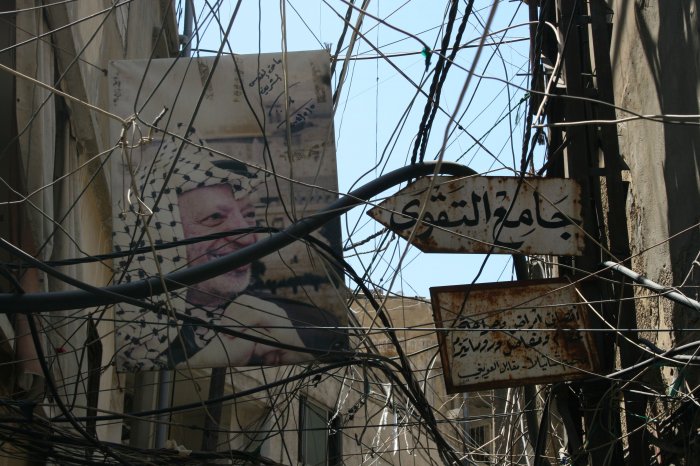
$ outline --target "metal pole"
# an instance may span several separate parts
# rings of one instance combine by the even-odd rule
[[[157,409],[162,410],[169,408],[171,405],[171,395],[173,384],[173,372],[169,370],[163,370],[159,372],[158,391],[158,400]],[[170,420],[170,413],[164,412],[158,416],[157,420],[155,436],[155,448],[164,448],[168,437],[168,432]]]
[[[220,401],[208,407],[208,414],[205,414],[205,418],[204,429],[201,447],[202,451],[216,451],[218,443],[218,433],[220,429],[223,402]],[[224,395],[226,382],[227,368],[213,368],[210,377],[209,396],[209,400],[219,399]]]
[[[566,129],[567,145],[562,157],[552,161],[554,173],[579,180],[581,187],[583,227],[591,238],[599,238],[605,244],[604,232],[606,215],[601,183],[598,174],[602,168],[597,147],[598,134],[593,126],[575,126]],[[621,430],[619,405],[607,380],[580,386],[583,406],[579,415],[583,415],[586,435],[585,451],[571,451],[573,464],[582,465],[588,460],[590,465],[623,464],[624,458],[620,438]],[[586,5],[574,0],[556,0],[554,11],[547,11],[556,21],[562,44],[557,53],[562,53],[563,75],[567,96],[587,96],[586,92],[596,83],[592,78],[589,29]],[[548,112],[549,122],[564,119],[570,121],[584,121],[592,118],[595,111],[588,103],[572,100],[564,103],[552,101]],[[587,237],[584,255],[574,259],[562,258],[562,262],[575,268],[574,277],[583,278],[597,270],[603,252],[596,242]],[[607,303],[615,296],[601,283],[583,284],[581,291],[592,301],[601,300]],[[606,320],[616,322],[617,306],[610,304],[603,304],[600,311]],[[613,352],[615,348],[613,338],[599,338],[600,354]],[[601,370],[608,371],[613,358],[601,362]],[[560,406],[567,406],[566,399],[557,400]],[[567,435],[577,434],[567,427]],[[556,138],[561,141],[561,135],[555,131]],[[564,394],[558,392],[557,399]],[[611,229],[616,226],[608,225]]]
[[[133,411],[137,412],[151,410],[157,403],[157,379],[158,373],[154,372],[140,372],[134,374],[133,393]],[[152,443],[154,438],[154,427],[151,419],[135,419],[131,422],[130,445],[139,448],[147,449],[152,447]]]
[[[183,31],[183,49],[181,53],[182,57],[191,57],[191,47],[193,30],[194,16],[194,9],[193,0],[185,0],[184,20]]]
[[[604,266],[622,274],[626,276],[635,282],[653,291],[658,293],[662,296],[695,310],[700,312],[700,302],[692,299],[668,287],[663,286],[615,262],[609,261],[605,261],[603,264]]]

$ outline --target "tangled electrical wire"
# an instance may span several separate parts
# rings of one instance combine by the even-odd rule
[[[563,56],[570,51],[580,25],[573,11],[556,25],[549,15],[554,0],[540,2],[538,16],[518,4],[447,1],[442,11],[409,0],[389,11],[368,1],[320,1],[318,14],[300,2],[282,0],[275,17],[258,2],[188,1],[154,3],[119,0],[102,9],[81,10],[73,0],[41,4],[17,1],[0,11],[0,21],[17,35],[0,52],[17,54],[15,63],[0,61],[0,69],[17,80],[18,124],[0,153],[9,168],[0,205],[12,226],[0,241],[5,292],[0,294],[3,330],[13,329],[12,343],[2,346],[0,369],[9,375],[0,400],[0,448],[4,457],[62,464],[305,464],[313,462],[308,443],[322,437],[327,464],[375,464],[412,459],[420,464],[497,464],[555,462],[579,465],[590,453],[580,425],[607,430],[597,448],[612,457],[640,432],[655,449],[649,464],[681,460],[697,447],[698,402],[693,373],[700,347],[694,339],[662,350],[658,335],[693,329],[622,327],[603,310],[630,302],[664,306],[667,299],[696,312],[699,304],[688,295],[695,285],[687,278],[680,287],[662,286],[628,269],[631,253],[616,258],[607,248],[604,236],[584,232],[609,261],[591,267],[550,257],[485,256],[453,271],[455,281],[476,283],[482,276],[514,275],[518,279],[570,274],[577,284],[596,280],[617,291],[635,281],[634,294],[588,298],[584,304],[600,316],[601,328],[579,329],[634,349],[637,359],[587,374],[581,381],[446,395],[436,331],[446,335],[455,329],[436,327],[427,301],[407,296],[425,294],[421,279],[449,265],[420,266],[422,258],[388,231],[368,224],[361,215],[383,191],[424,175],[509,174],[519,179],[555,173],[579,125],[609,125],[638,119],[665,124],[696,126],[699,116],[639,113],[587,95],[568,95],[560,90],[565,74]],[[118,36],[124,49],[136,55],[134,24],[156,10],[152,49],[138,52],[144,60],[176,55],[216,53],[212,70],[198,69],[203,91],[193,99],[190,128],[207,99],[217,62],[236,58],[236,35],[240,29],[260,61],[271,23],[279,34],[282,67],[287,74],[287,50],[303,32],[315,47],[332,50],[323,40],[331,29],[337,42],[330,63],[335,86],[332,101],[339,157],[359,161],[340,168],[342,187],[328,190],[339,198],[322,211],[303,217],[293,205],[282,204],[287,227],[262,225],[106,253],[104,236],[94,240],[80,230],[88,223],[106,222],[99,195],[110,158],[123,151],[137,151],[157,130],[168,132],[168,111],[147,122],[138,111],[128,120],[108,110],[89,86],[74,87],[86,77],[105,78],[108,57],[95,52]],[[115,334],[126,322],[109,307],[122,302],[168,316],[169,304],[149,297],[182,289],[276,253],[289,243],[303,243],[346,304],[347,323],[331,330],[349,332],[350,344],[345,348],[317,353],[318,360],[290,367],[215,370],[179,369],[168,376],[116,373]],[[124,283],[115,262],[241,234],[267,236],[250,246],[207,263]],[[269,115],[255,113],[258,97],[243,90],[242,98],[255,117],[255,131],[261,132],[266,156],[262,167],[278,187],[287,181],[294,190],[309,186],[275,166],[266,132]],[[279,349],[304,350],[233,325],[216,324],[176,311],[172,320]],[[109,147],[101,135],[86,136],[85,121],[111,122],[142,134]],[[345,257],[310,233],[342,215],[345,229]],[[594,109],[579,120],[555,121],[552,109],[561,100]],[[640,421],[624,432],[590,417],[589,412],[636,416]],[[49,164],[32,162],[42,137],[61,147]],[[626,413],[611,404],[616,399],[644,400],[645,410]],[[182,147],[217,150],[174,133]],[[180,89],[173,95],[172,106],[191,98]],[[668,237],[667,242],[698,229],[693,225]],[[18,149],[25,156],[18,167],[9,163]],[[299,278],[292,261],[282,261],[294,278]],[[288,127],[285,138],[291,160],[292,132]],[[614,109],[633,116],[611,118]],[[696,258],[686,269],[688,278],[698,263]],[[386,87],[399,80],[398,95]],[[416,264],[424,274],[408,276]],[[165,441],[153,448],[152,436]],[[81,43],[64,34],[82,35]],[[636,254],[654,254],[654,246]],[[530,38],[513,35],[528,30]]]

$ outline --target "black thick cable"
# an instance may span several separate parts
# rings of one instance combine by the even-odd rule
[[[80,293],[89,293],[96,297],[99,296],[107,300],[115,300],[113,301],[106,301],[110,304],[121,302],[128,303],[155,311],[159,311],[160,307],[154,304],[146,302],[109,290],[110,287],[102,288],[90,285],[61,272],[47,265],[42,261],[32,256],[3,238],[0,237],[0,248],[17,257],[30,266],[37,268],[65,283],[75,286],[80,289]],[[44,308],[45,304],[38,304],[28,303],[24,305],[21,304],[11,309],[1,309],[0,312],[9,313],[19,312],[27,314],[45,312],[56,310],[65,310],[80,309],[93,306],[77,306],[60,307],[49,309]],[[44,295],[48,295],[48,303],[53,299],[49,297],[64,294],[66,292],[49,292],[47,293],[36,293],[22,294],[24,293],[5,294],[24,301],[23,297],[31,297],[38,294]],[[102,305],[98,303],[94,307]]]
[[[371,361],[375,364],[387,364],[392,367],[407,381],[407,385],[399,384],[412,402],[423,418],[433,419],[427,426],[432,433],[432,437],[447,455],[454,455],[450,447],[444,439],[435,437],[442,435],[437,428],[437,422],[429,411],[430,406],[423,394],[417,387],[404,356],[402,365],[383,357],[377,357],[376,355],[336,351],[318,351],[332,354],[353,356],[340,363],[338,367],[360,363],[366,365],[367,361]],[[359,276],[349,264],[324,243],[312,236],[308,236],[302,240],[308,241],[323,252],[329,260],[335,261],[348,272],[353,280],[361,286],[363,292],[367,297],[385,326],[398,353],[403,353],[400,344],[394,333],[390,328],[390,324],[380,305],[373,297],[371,291],[364,284]],[[266,390],[317,374],[324,373],[335,368],[337,363],[330,367],[328,366],[311,371],[307,371],[296,376],[258,387],[252,392],[238,393],[236,397],[254,394],[259,391]],[[231,333],[242,338],[250,339],[274,346],[287,346],[280,343],[238,332],[217,326],[211,326],[223,333]],[[83,418],[80,419],[98,421],[113,420],[122,416],[120,415]],[[163,414],[162,410],[140,413],[132,413],[127,416],[146,416]],[[192,407],[202,407],[200,402],[179,406],[176,410],[186,410]],[[214,403],[231,400],[230,397],[222,399],[217,397],[208,401]],[[295,347],[289,347],[288,349],[301,350]],[[388,371],[389,367],[383,367],[384,372]],[[61,417],[53,419],[60,422]],[[203,322],[202,325],[212,325]],[[170,408],[166,408],[170,412]]]
[[[281,232],[223,258],[204,265],[173,273],[162,278],[168,282],[168,289],[172,290],[201,281],[239,267],[302,238],[332,219],[358,204],[390,187],[418,176],[434,173],[434,162],[404,167],[384,175],[346,195],[318,214],[301,220]],[[77,286],[83,287],[83,291],[42,293],[21,296],[4,294],[0,299],[9,298],[10,302],[25,309],[35,309],[40,312],[65,308],[66,304],[73,308],[90,307],[84,300],[98,301],[91,305],[100,305],[123,301],[139,302],[134,296],[144,297],[162,292],[160,278],[156,278],[134,283],[102,288],[91,287],[56,271],[6,242],[3,243],[8,249],[25,260],[34,261],[36,266]],[[420,395],[417,385],[410,375],[407,358],[402,358],[403,367],[391,362],[405,378],[407,385],[397,382],[414,405],[428,422],[428,426],[444,460],[450,463],[455,462],[457,456],[438,431],[437,424],[428,404]],[[297,350],[298,348],[224,328],[217,328],[220,332],[276,346]],[[454,163],[443,163],[440,173],[466,176],[474,173],[471,169]],[[176,317],[185,321],[207,326],[206,322],[176,312]],[[66,295],[76,296],[68,303],[58,301],[56,294],[66,301]],[[46,299],[54,299],[51,309],[45,309]],[[26,297],[43,298],[26,303]],[[397,377],[382,366],[383,370],[392,378]],[[15,308],[5,308],[5,312],[11,312]],[[182,284],[182,279],[194,281]],[[396,340],[395,345],[400,348]]]
[[[433,163],[405,167],[383,176],[354,191],[349,195],[340,199],[316,216],[305,219],[260,243],[266,243],[278,238],[285,245],[300,239],[329,220],[361,202],[363,197],[371,197],[379,193],[373,191],[386,189],[386,184],[396,184],[418,175],[414,174],[416,168],[421,169],[427,173],[433,173]],[[450,456],[454,462],[454,453],[437,429],[437,423],[411,374],[407,359],[401,350],[400,344],[392,332],[388,332],[401,357],[402,365],[395,365],[408,384],[402,385],[417,409],[428,422],[428,426],[445,459]],[[222,333],[292,350],[302,350],[302,349],[223,327],[215,326]],[[444,163],[442,173],[447,172],[454,175],[474,175],[473,171],[465,166]],[[129,296],[116,294],[109,289],[93,288],[84,290],[97,293],[104,299],[121,298],[135,300]],[[24,256],[24,260],[35,260],[36,265],[50,273],[57,274],[54,270],[37,260],[29,257],[22,250],[14,250],[15,254]],[[212,324],[176,312],[176,317],[190,323],[207,326]],[[391,327],[376,300],[372,302],[385,326]],[[77,281],[59,274],[74,284],[79,285]],[[346,352],[320,351],[324,353],[342,353],[350,355]],[[371,291],[364,287],[365,294],[371,297]],[[355,274],[354,278],[358,281],[359,277]],[[245,251],[241,250],[232,256]]]
[[[399,168],[375,179],[339,199],[323,210],[314,215],[300,220],[282,231],[219,259],[165,275],[133,282],[98,288],[83,284],[91,289],[26,294],[12,293],[0,293],[0,312],[45,312],[85,308],[113,304],[127,300],[141,299],[165,292],[164,283],[168,291],[174,291],[209,279],[240,267],[265,256],[286,246],[316,230],[332,219],[344,213],[356,205],[361,204],[389,188],[416,177],[433,174],[436,165],[433,161]],[[459,164],[442,162],[439,175],[467,176],[473,173],[469,168]],[[55,276],[57,272],[49,267],[42,267],[43,270]],[[73,280],[71,284],[79,287],[79,281]],[[138,302],[143,307],[149,307],[148,303]],[[13,253],[27,259],[26,254]]]
[[[91,255],[84,257],[62,259],[43,261],[43,264],[53,267],[66,266],[88,263],[100,262],[135,255],[150,253],[154,251],[165,250],[188,245],[221,238],[251,234],[270,233],[277,233],[281,229],[270,227],[245,227],[212,234],[193,237],[147,246],[139,247],[123,251],[101,254]],[[0,274],[4,268],[15,270],[25,268],[30,264],[24,262],[0,262]],[[9,276],[4,278],[11,280]],[[16,280],[13,274],[12,279]]]
[[[291,351],[312,353],[318,356],[351,356],[356,353],[340,350],[318,349],[307,347],[301,347],[258,336],[242,331],[211,323],[205,320],[173,310],[173,317],[187,324],[213,329],[223,334]],[[105,299],[116,299],[160,313],[167,310],[159,304],[142,301],[101,288],[91,286],[47,266],[0,237],[0,247],[21,257],[38,268],[68,283],[80,287],[83,292],[91,292]],[[33,311],[19,311],[30,315]]]
[[[427,426],[432,434],[433,439],[441,448],[444,454],[449,455],[454,454],[437,427],[437,421],[432,414],[430,406],[424,395],[417,385],[397,337],[390,327],[390,323],[380,304],[374,298],[371,291],[364,284],[353,268],[324,243],[312,236],[308,236],[302,240],[308,241],[323,252],[329,260],[335,261],[346,270],[354,281],[358,284],[387,329],[391,340],[395,346],[397,352],[401,358],[402,364],[398,364],[390,359],[370,354],[343,351],[311,350],[307,348],[300,348],[218,326],[197,319],[195,322],[203,326],[211,327],[220,332],[270,345],[298,351],[316,352],[324,355],[349,356],[344,361],[311,371],[307,371],[298,375],[258,387],[251,391],[237,393],[236,398],[266,390],[317,374],[324,373],[335,368],[359,363],[365,365],[371,360],[374,364],[382,364],[392,366],[395,371],[402,375],[407,384],[398,383],[422,417],[429,421]],[[139,413],[131,413],[126,416],[148,416],[174,412],[170,407],[165,410],[155,410]],[[88,417],[80,419],[97,421],[114,420],[122,415],[109,415],[107,416]],[[178,406],[177,410],[185,410],[202,406],[201,401],[187,405]],[[205,404],[234,400],[230,397],[218,397],[208,400]],[[189,316],[183,316],[176,314],[178,318],[189,320],[196,319]],[[382,367],[383,372],[387,372],[390,368]],[[60,421],[63,417],[57,417],[53,421]],[[392,373],[391,377],[396,378]]]

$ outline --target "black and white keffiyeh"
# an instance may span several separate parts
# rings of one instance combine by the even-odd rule
[[[151,240],[154,246],[166,245],[185,239],[178,204],[178,195],[196,188],[226,184],[231,185],[234,198],[238,200],[249,196],[262,181],[262,177],[250,170],[242,163],[226,158],[207,150],[205,141],[198,139],[191,133],[187,142],[168,135],[158,142],[159,147],[153,163],[139,168],[133,179],[129,211],[116,213],[114,217],[113,244],[117,252],[140,251],[120,258],[116,266],[126,282],[159,276],[187,266],[186,249],[185,245],[149,251]],[[177,339],[183,344],[179,331],[183,324],[169,312],[157,313],[122,303],[117,306],[117,368],[123,371],[156,370],[169,367],[165,351]],[[164,308],[173,309],[212,324],[219,324],[223,309],[193,306],[185,300],[186,289],[151,297],[152,302],[164,304]],[[185,333],[193,338],[184,344],[186,350],[195,352],[208,344],[217,333],[210,328],[193,326]]]

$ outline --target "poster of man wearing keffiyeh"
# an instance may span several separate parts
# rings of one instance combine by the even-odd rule
[[[121,283],[149,279],[219,259],[251,245],[328,206],[338,197],[329,67],[330,57],[326,51],[273,54],[121,61],[111,63],[109,72],[111,111],[129,122],[112,126],[111,135],[121,143],[110,156],[113,215],[114,283]],[[341,273],[314,242],[298,241],[265,257],[197,284],[147,298],[144,306],[123,303],[116,305],[117,368],[124,371],[291,364],[338,357],[347,346],[346,297]],[[337,219],[316,232],[313,239],[340,256],[340,223]]]

